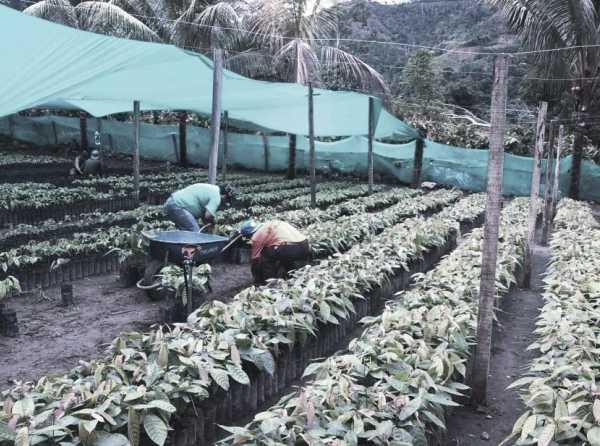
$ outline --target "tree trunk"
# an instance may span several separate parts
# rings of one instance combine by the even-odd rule
[[[296,179],[296,153],[297,137],[293,134],[289,134],[289,147],[288,162],[287,179]]]
[[[229,122],[229,118],[228,111],[225,111],[223,118],[224,123],[223,136],[223,152],[222,177],[223,182],[226,180],[228,164],[228,138]]]
[[[211,133],[209,159],[208,183],[212,184],[216,184],[218,160],[220,130],[221,108],[221,95],[223,75],[223,49],[215,49],[213,53],[214,55],[213,83],[212,104],[211,127]]]
[[[187,152],[187,112],[183,111],[179,113],[179,155],[180,163],[182,167],[188,167]]]
[[[369,97],[368,104],[368,193],[373,194],[374,170],[373,144],[374,134],[374,99],[371,97]]]
[[[543,156],[545,129],[545,122],[548,104],[545,102],[541,102],[538,111],[538,116],[536,130],[536,140],[533,152],[533,163],[528,220],[528,234],[524,265],[524,283],[531,289],[531,273],[533,249],[535,242],[537,217],[539,212],[539,196],[541,173],[541,160]]]
[[[133,165],[134,187],[134,191],[136,200],[139,200],[140,192],[140,101],[134,101],[133,107],[134,129],[134,148]]]
[[[313,91],[312,83],[309,82],[308,87],[308,103],[309,149],[309,165],[311,188],[311,207],[316,208],[317,205],[316,200],[316,177],[315,154],[315,146],[314,123],[314,114]]]
[[[495,279],[502,193],[504,142],[506,119],[508,56],[502,54],[496,58],[494,69],[494,82],[492,95],[491,114],[490,145],[489,152],[486,215],[482,253],[481,274],[477,331],[477,344],[475,350],[473,372],[471,379],[472,394],[471,401],[474,405],[485,404],[490,363],[493,322],[493,314],[496,292]]]
[[[424,149],[424,140],[421,135],[415,140],[414,164],[413,169],[413,177],[412,186],[416,188],[420,187],[421,183],[422,170],[422,166]]]
[[[80,146],[82,150],[88,151],[87,125],[87,113],[83,111],[79,113],[80,123]]]

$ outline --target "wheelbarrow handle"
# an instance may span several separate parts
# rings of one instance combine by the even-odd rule
[[[231,240],[221,251],[221,253],[225,252],[228,248],[232,246],[238,239],[242,237],[242,236],[243,235],[239,234]]]

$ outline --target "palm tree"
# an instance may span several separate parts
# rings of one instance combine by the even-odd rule
[[[156,32],[136,17],[128,13],[118,6],[111,2],[93,1],[85,1],[75,5],[71,4],[68,0],[43,0],[23,9],[24,13],[67,25],[79,29],[133,39],[151,41],[160,41],[161,39]]]
[[[499,9],[506,19],[512,31],[516,32],[529,50],[540,51],[533,55],[539,72],[547,78],[572,79],[570,86],[576,103],[575,108],[577,124],[571,181],[570,194],[574,199],[579,195],[581,164],[583,155],[584,138],[586,130],[584,118],[591,108],[598,105],[600,65],[600,48],[592,46],[600,44],[600,3],[596,0],[488,0]],[[568,81],[559,81],[554,84],[554,88],[562,91],[569,86]],[[565,47],[575,47],[569,50],[547,51]]]

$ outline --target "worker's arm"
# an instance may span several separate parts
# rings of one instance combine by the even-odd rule
[[[78,155],[75,159],[75,168],[78,173],[82,175],[83,175],[83,172],[80,166],[80,155]]]
[[[203,222],[210,225],[214,226],[216,222],[216,214],[221,200],[219,192],[212,195],[209,200],[207,204],[205,205],[205,209],[203,217]]]

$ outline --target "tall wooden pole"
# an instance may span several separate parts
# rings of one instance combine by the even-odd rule
[[[538,114],[536,130],[536,139],[533,154],[533,162],[528,221],[528,233],[525,257],[524,266],[524,283],[531,288],[531,276],[533,249],[535,242],[537,217],[539,213],[539,197],[541,173],[541,160],[543,156],[545,129],[545,123],[548,105],[547,102],[541,102],[538,110]]]
[[[472,394],[471,398],[473,405],[484,404],[486,400],[487,384],[490,364],[494,305],[496,294],[496,273],[497,251],[501,209],[505,129],[506,124],[507,80],[509,60],[505,54],[497,56],[494,67],[494,79],[492,95],[491,114],[490,145],[488,159],[488,173],[486,215],[482,253],[482,257],[477,332],[477,343],[475,351],[473,373],[471,379]]]
[[[140,190],[140,101],[134,101],[133,107],[134,129],[134,146],[133,165],[134,187],[134,191],[136,200],[139,200]]]
[[[542,227],[541,244],[546,247],[548,241],[550,214],[552,196],[554,155],[554,149],[556,134],[556,120],[552,120],[550,124],[550,132],[549,143],[547,149],[547,160],[545,176],[544,195],[544,203]]]
[[[296,179],[296,158],[297,136],[294,134],[290,134],[289,137],[288,161],[287,179]]]
[[[416,188],[420,187],[421,184],[422,168],[424,149],[424,141],[423,136],[419,131],[419,137],[415,141],[414,163],[413,170],[413,177],[412,186]]]
[[[222,172],[222,178],[224,182],[226,180],[228,163],[228,138],[229,122],[229,118],[228,111],[225,111],[223,118],[224,123],[223,136],[223,157]]]
[[[559,130],[558,142],[556,152],[553,181],[552,195],[550,212],[549,227],[555,216],[557,203],[560,195],[560,158],[564,144],[564,125],[560,125]]]
[[[213,81],[212,104],[211,129],[208,181],[211,184],[216,184],[218,160],[220,130],[221,110],[221,98],[223,74],[223,49],[215,49],[213,52],[214,56]]]
[[[316,208],[317,205],[316,200],[316,177],[315,154],[315,146],[314,123],[314,111],[313,90],[312,83],[308,82],[308,116],[309,138],[309,164],[311,188],[311,207]]]
[[[269,151],[268,140],[267,136],[264,132],[260,132],[263,145],[264,169],[266,173],[267,171],[268,173],[270,166]]]
[[[179,119],[178,127],[179,133],[179,157],[180,163],[182,167],[188,167],[187,156],[187,112],[183,111],[180,112],[178,117]]]
[[[369,97],[368,104],[368,192],[370,195],[373,191],[374,171],[373,149],[374,127],[374,98]]]
[[[88,150],[87,127],[87,113],[83,111],[82,110],[79,114],[80,126],[80,143],[81,149],[86,151]]]

